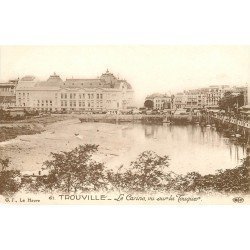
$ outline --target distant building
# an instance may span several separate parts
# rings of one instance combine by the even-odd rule
[[[168,109],[172,108],[171,101],[171,96],[166,94],[162,94],[154,93],[156,94],[152,94],[146,97],[146,100],[151,100],[153,103],[153,109],[157,109],[160,110],[164,109]]]
[[[228,85],[213,85],[206,88],[202,88],[190,90],[186,90],[182,92],[176,94],[172,97],[161,94],[154,94],[147,96],[146,100],[152,100],[154,105],[154,109],[163,109],[163,103],[166,103],[168,107],[175,109],[201,109],[206,108],[211,109],[215,109],[219,108],[219,102],[226,92],[232,90]],[[245,89],[243,88],[239,87],[234,90],[237,91],[241,91]]]
[[[207,88],[202,88],[190,90],[187,90],[182,93],[179,93],[175,95],[175,107],[178,108],[200,109],[207,108],[218,108],[220,99],[224,96],[225,92],[229,91],[230,89],[228,85],[213,85],[215,86],[210,86]]]
[[[187,102],[187,95],[184,93],[177,93],[174,97],[174,108],[177,109],[181,109],[186,108]]]
[[[247,104],[249,107],[250,109],[250,83],[248,83],[247,94]]]
[[[244,99],[244,106],[247,105],[248,99],[247,97],[248,93],[248,89],[247,91],[248,87],[246,86],[234,86],[231,91],[232,91],[233,94],[238,95],[243,93]]]
[[[206,107],[211,108],[218,108],[219,106],[219,102],[222,97],[223,97],[226,92],[230,90],[230,86],[228,85],[212,85],[214,86],[209,86],[209,90],[207,94],[207,96]]]
[[[11,80],[7,82],[4,82],[0,83],[0,108],[3,108],[14,107],[16,103],[16,98],[15,94],[16,88],[18,82],[18,78],[17,80]]]
[[[245,117],[246,119],[250,120],[250,85],[248,82],[246,94],[246,98],[245,102],[247,104],[243,106],[241,112]]]
[[[122,110],[126,110],[129,106],[133,106],[134,98],[134,92],[131,85],[125,80],[120,80],[107,70],[106,73],[102,74],[100,78],[92,79],[79,79],[71,78],[64,81],[56,74],[51,75],[48,80],[42,82],[31,76],[25,77],[20,80],[16,90],[16,98],[17,106],[43,111],[66,111],[64,112],[77,111],[81,112],[88,111],[104,112],[116,113]]]

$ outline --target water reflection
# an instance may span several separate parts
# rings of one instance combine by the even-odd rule
[[[171,168],[176,172],[180,172],[180,173],[192,171],[198,171],[202,173],[207,173],[214,172],[218,169],[234,168],[241,163],[241,159],[245,156],[245,151],[244,147],[234,144],[217,132],[214,128],[202,127],[195,125],[180,126],[176,125],[168,125],[164,126],[158,125],[150,125],[134,124],[125,132],[127,137],[133,137],[136,145],[132,145],[131,149],[137,153],[138,153],[144,150],[153,150],[160,154],[166,154],[170,156],[171,160]],[[131,157],[137,155],[130,152]]]
[[[99,154],[97,159],[103,162],[109,167],[116,168],[123,164],[127,166],[142,152],[146,150],[151,150],[161,155],[167,155],[171,158],[169,170],[179,173],[184,174],[188,172],[196,171],[202,174],[214,173],[216,170],[221,169],[233,168],[240,164],[241,160],[246,154],[245,149],[241,146],[237,146],[211,128],[190,125],[186,126],[170,125],[163,125],[123,124],[87,123],[82,124],[77,120],[69,122],[59,122],[48,126],[46,131],[40,134],[22,136],[10,141],[2,142],[0,146],[0,153],[5,157],[10,158],[13,168],[27,171],[40,170],[44,161],[49,158],[51,152],[69,151],[78,146],[87,143],[99,145]],[[79,137],[74,135],[79,133]]]

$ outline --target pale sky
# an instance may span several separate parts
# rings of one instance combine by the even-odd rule
[[[115,75],[126,79],[133,87],[135,91],[136,104],[142,104],[146,95],[156,92],[176,93],[175,92],[198,87],[205,87],[218,84],[243,85],[250,82],[250,46],[2,46],[0,49],[0,80],[4,81],[9,79],[26,75],[32,75],[36,76],[41,80],[45,80],[54,72],[60,75],[62,79],[72,77],[95,78],[105,72],[107,68]]]

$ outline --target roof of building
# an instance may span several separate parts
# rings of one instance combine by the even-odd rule
[[[230,87],[230,85],[223,84],[221,85],[210,85],[209,88],[218,89],[225,89],[226,87],[226,89]]]
[[[37,82],[32,82],[34,81],[29,82],[28,80],[28,82],[24,81],[19,81],[18,86],[17,84],[16,90],[25,89],[34,88],[36,86]]]
[[[64,81],[61,79],[59,75],[57,75],[54,71],[54,73],[52,76],[51,74],[47,81],[49,83],[53,83],[51,84],[56,83],[60,83]]]
[[[178,94],[177,92],[175,96],[182,96],[186,94],[182,92],[178,92]]]
[[[34,81],[36,79],[35,76],[28,75],[23,77],[22,77],[20,81]]]
[[[104,87],[105,83],[106,82],[100,79],[76,79],[72,78],[70,79],[66,79],[66,81],[62,83],[65,87],[74,88],[76,87],[81,88],[93,88]]]
[[[131,85],[127,82],[123,80],[113,80],[112,82],[108,82],[104,79],[96,78],[98,79],[79,79],[69,78],[71,79],[66,79],[66,81],[62,83],[63,85],[64,86],[68,88],[77,88],[75,87],[82,88],[108,88],[119,89],[121,86],[121,84],[125,84],[128,89],[132,89]]]
[[[45,88],[52,87],[58,87],[62,86],[63,82],[63,80],[59,77],[61,76],[57,75],[54,71],[54,74],[50,76],[47,80],[48,81],[43,81],[37,82],[35,86],[34,87],[39,88],[43,88],[47,87]]]
[[[0,87],[7,86],[15,86],[15,84],[11,82],[0,82]]]
[[[60,78],[60,76],[55,73],[49,77],[47,81],[41,81],[39,82],[30,77],[26,77],[22,78],[17,87],[17,90],[25,89],[30,88],[49,88],[56,87],[63,88],[61,87],[70,88],[106,88],[119,89],[121,86],[121,84],[125,84],[127,88],[128,89],[132,89],[132,86],[125,80],[121,80],[117,79],[114,75],[107,70],[106,73],[102,74],[100,78],[86,79],[82,78],[82,79],[69,78],[64,81]]]
[[[38,79],[37,81],[36,77],[32,76],[26,76],[22,77],[18,83],[16,88],[17,90],[20,89],[32,88],[35,87],[36,83],[37,85]]]
[[[149,95],[146,97],[147,99],[162,98],[170,98],[170,96],[166,94],[156,93],[152,93],[154,94]]]

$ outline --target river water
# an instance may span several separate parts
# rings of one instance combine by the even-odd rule
[[[11,166],[24,172],[37,173],[41,168],[44,161],[51,158],[50,152],[68,151],[81,144],[90,143],[99,145],[99,150],[95,157],[98,161],[104,162],[110,168],[117,168],[122,164],[127,167],[131,161],[135,160],[138,155],[145,150],[151,150],[160,155],[168,155],[170,158],[170,165],[169,169],[179,174],[184,174],[192,171],[196,171],[202,174],[215,173],[216,170],[221,169],[233,168],[240,164],[242,159],[246,153],[244,147],[235,145],[218,133],[212,128],[202,127],[195,125],[180,126],[174,125],[154,125],[132,124],[81,123],[76,119],[54,123],[48,126],[44,133],[32,135],[20,136],[15,139],[0,143],[0,157],[9,157],[11,161]]]

